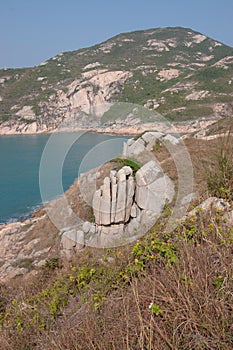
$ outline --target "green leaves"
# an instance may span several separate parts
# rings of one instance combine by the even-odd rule
[[[162,315],[163,313],[163,311],[160,307],[160,306],[152,302],[149,306],[149,308],[152,314],[154,314],[156,316]]]

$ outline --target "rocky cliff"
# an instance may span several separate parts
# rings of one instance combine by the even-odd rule
[[[219,145],[218,140],[206,141],[194,138],[185,139],[185,146],[182,140],[178,140],[173,136],[157,132],[147,132],[135,139],[129,139],[124,145],[122,162],[116,160],[81,175],[74,183],[64,196],[49,203],[38,211],[32,218],[26,221],[0,226],[0,280],[4,282],[19,275],[32,276],[53,257],[64,257],[69,259],[87,246],[98,248],[119,246],[136,240],[145,234],[154,224],[160,216],[167,204],[172,202],[172,210],[167,219],[166,230],[173,229],[187,214],[187,210],[191,201],[195,198],[197,191],[202,194],[203,190],[203,176],[200,166],[200,160],[211,163],[213,152],[217,152]],[[232,225],[232,212],[231,207],[221,200],[211,198],[201,206],[202,210],[210,209],[212,205],[225,212],[224,219]],[[130,157],[136,158],[141,162],[141,166],[127,165],[121,166],[125,159]],[[196,183],[192,184],[193,172],[189,168],[189,161],[182,148],[189,150],[192,160],[191,167],[197,179]],[[188,215],[192,216],[199,211],[191,211]]]
[[[163,171],[158,162],[154,159],[146,160],[145,152],[149,153],[158,139],[165,139],[169,142],[178,142],[172,135],[168,141],[169,137],[161,133],[147,133],[137,140],[144,143],[144,148],[137,149],[139,142],[132,140],[127,141],[124,147],[124,152],[138,157],[142,153],[144,160],[136,172],[129,166],[124,166],[119,169],[119,163],[108,163],[98,169],[94,169],[81,175],[70,188],[64,196],[49,203],[37,213],[35,217],[24,222],[13,223],[0,227],[0,280],[5,281],[18,275],[32,273],[45,264],[47,259],[55,254],[68,258],[86,246],[97,247],[114,247],[134,241],[146,233],[149,228],[156,222],[164,207],[165,203],[170,203],[175,195],[173,182]]]

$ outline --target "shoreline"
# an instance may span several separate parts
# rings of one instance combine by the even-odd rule
[[[4,222],[4,220],[0,222],[0,231],[4,226],[17,223],[23,223],[26,221],[34,219],[37,215],[36,214],[44,208],[45,204],[44,205],[42,201],[41,203],[35,206],[33,206],[29,209],[27,213],[19,215],[18,217],[11,217]]]
[[[62,197],[64,195],[62,194],[58,195],[57,195],[53,198],[47,202],[42,202],[44,201],[40,198],[38,202],[37,203],[30,206],[21,213],[12,213],[8,216],[9,215],[3,215],[0,219],[0,232],[5,227],[9,225],[13,225],[13,226],[18,223],[23,223],[29,220],[29,221],[32,220],[38,216],[38,215],[45,207],[49,202],[56,200]],[[0,137],[6,137],[10,138],[16,136],[26,136],[37,137],[37,135],[50,135],[54,135],[54,131],[53,133],[48,133],[24,134],[20,134],[0,135]],[[88,130],[89,131],[87,132],[91,134],[87,137],[92,137],[91,133],[92,134],[96,133],[92,130]],[[68,134],[68,130],[60,130],[61,134],[63,132]],[[73,182],[72,182],[65,191],[66,192],[73,184]],[[114,135],[112,136],[117,138],[117,135],[111,134]],[[75,132],[74,130],[70,130],[70,132]],[[108,133],[108,134],[110,138],[110,133]],[[91,164],[91,167],[93,167],[93,164]],[[122,135],[122,139],[123,137],[125,135]],[[18,140],[19,140],[20,143],[20,137]],[[78,130],[75,131],[78,132]],[[47,136],[46,139],[47,141]]]
[[[134,136],[146,131],[156,131],[163,132],[169,134],[178,134],[183,135],[188,134],[199,131],[216,122],[220,118],[214,118],[210,119],[200,119],[190,120],[182,122],[170,123],[146,123],[138,125],[132,126],[122,125],[114,127],[82,127],[67,127],[43,130],[36,130],[38,131],[27,129],[26,127],[19,130],[16,126],[13,129],[12,127],[0,126],[0,136],[42,135],[50,135],[56,133],[88,132],[104,134],[128,136]]]
[[[39,132],[33,133],[22,133],[0,134],[0,136],[23,136],[44,135],[51,135],[55,133],[68,133],[83,132],[96,133],[117,136],[132,136],[138,135],[143,132],[148,130],[153,131],[160,131],[157,125],[153,127],[147,124],[141,124],[143,125],[132,127],[126,127],[118,129],[113,130],[112,128],[70,128],[56,129],[48,131]],[[28,220],[31,220],[36,217],[38,212],[44,209],[44,204],[42,203],[36,206],[32,206],[30,210],[24,215],[20,215],[19,217],[12,217],[8,219],[4,222],[0,222],[0,232],[6,225],[18,223],[23,223]],[[163,130],[164,133],[173,134],[177,134],[181,136],[192,133],[194,131],[189,129],[189,132],[179,132],[179,127],[177,131],[176,125],[171,125],[174,129],[169,129]],[[208,126],[217,120],[212,120],[210,121],[201,121],[207,123]],[[189,121],[190,122],[182,123],[182,125],[190,126],[191,122],[193,123],[193,121]],[[194,130],[198,133],[198,128]]]

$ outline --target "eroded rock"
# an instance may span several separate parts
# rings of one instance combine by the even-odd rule
[[[169,134],[165,134],[161,132],[154,132],[150,131],[152,132],[146,132],[140,136],[137,140],[131,139],[124,143],[123,150],[123,156],[128,157],[136,157],[142,153],[146,151],[152,151],[153,147],[155,146],[156,142],[160,141],[164,143],[168,142],[175,146],[179,144],[179,139]]]
[[[111,171],[109,177],[105,178],[102,186],[94,194],[93,199],[93,203],[97,236],[94,238],[95,244],[106,247],[121,244],[134,237],[140,236],[146,232],[155,222],[159,214],[161,213],[166,202],[171,202],[174,195],[174,189],[173,182],[169,179],[167,175],[164,175],[158,163],[153,160],[151,160],[139,169],[136,173],[136,178],[134,178],[132,168],[125,166],[117,172]],[[104,205],[100,206],[103,201]]]

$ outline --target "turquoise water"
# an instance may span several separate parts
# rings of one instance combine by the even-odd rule
[[[80,134],[76,133],[63,133],[56,135],[55,142],[51,143],[51,135],[0,136],[0,223],[24,219],[37,207],[42,204],[39,182],[40,164],[43,159],[42,165],[46,170],[49,176],[44,179],[51,179],[42,188],[47,188],[46,199],[48,200],[60,196],[61,192],[56,183],[58,180],[56,176],[58,171],[57,167],[61,165],[58,161],[60,154],[68,152],[63,158],[64,162],[62,165],[62,183],[64,191],[68,189],[78,175],[107,161],[122,153],[122,147],[123,143],[128,137],[120,137],[103,134],[89,133]],[[53,149],[51,153],[51,146]]]

